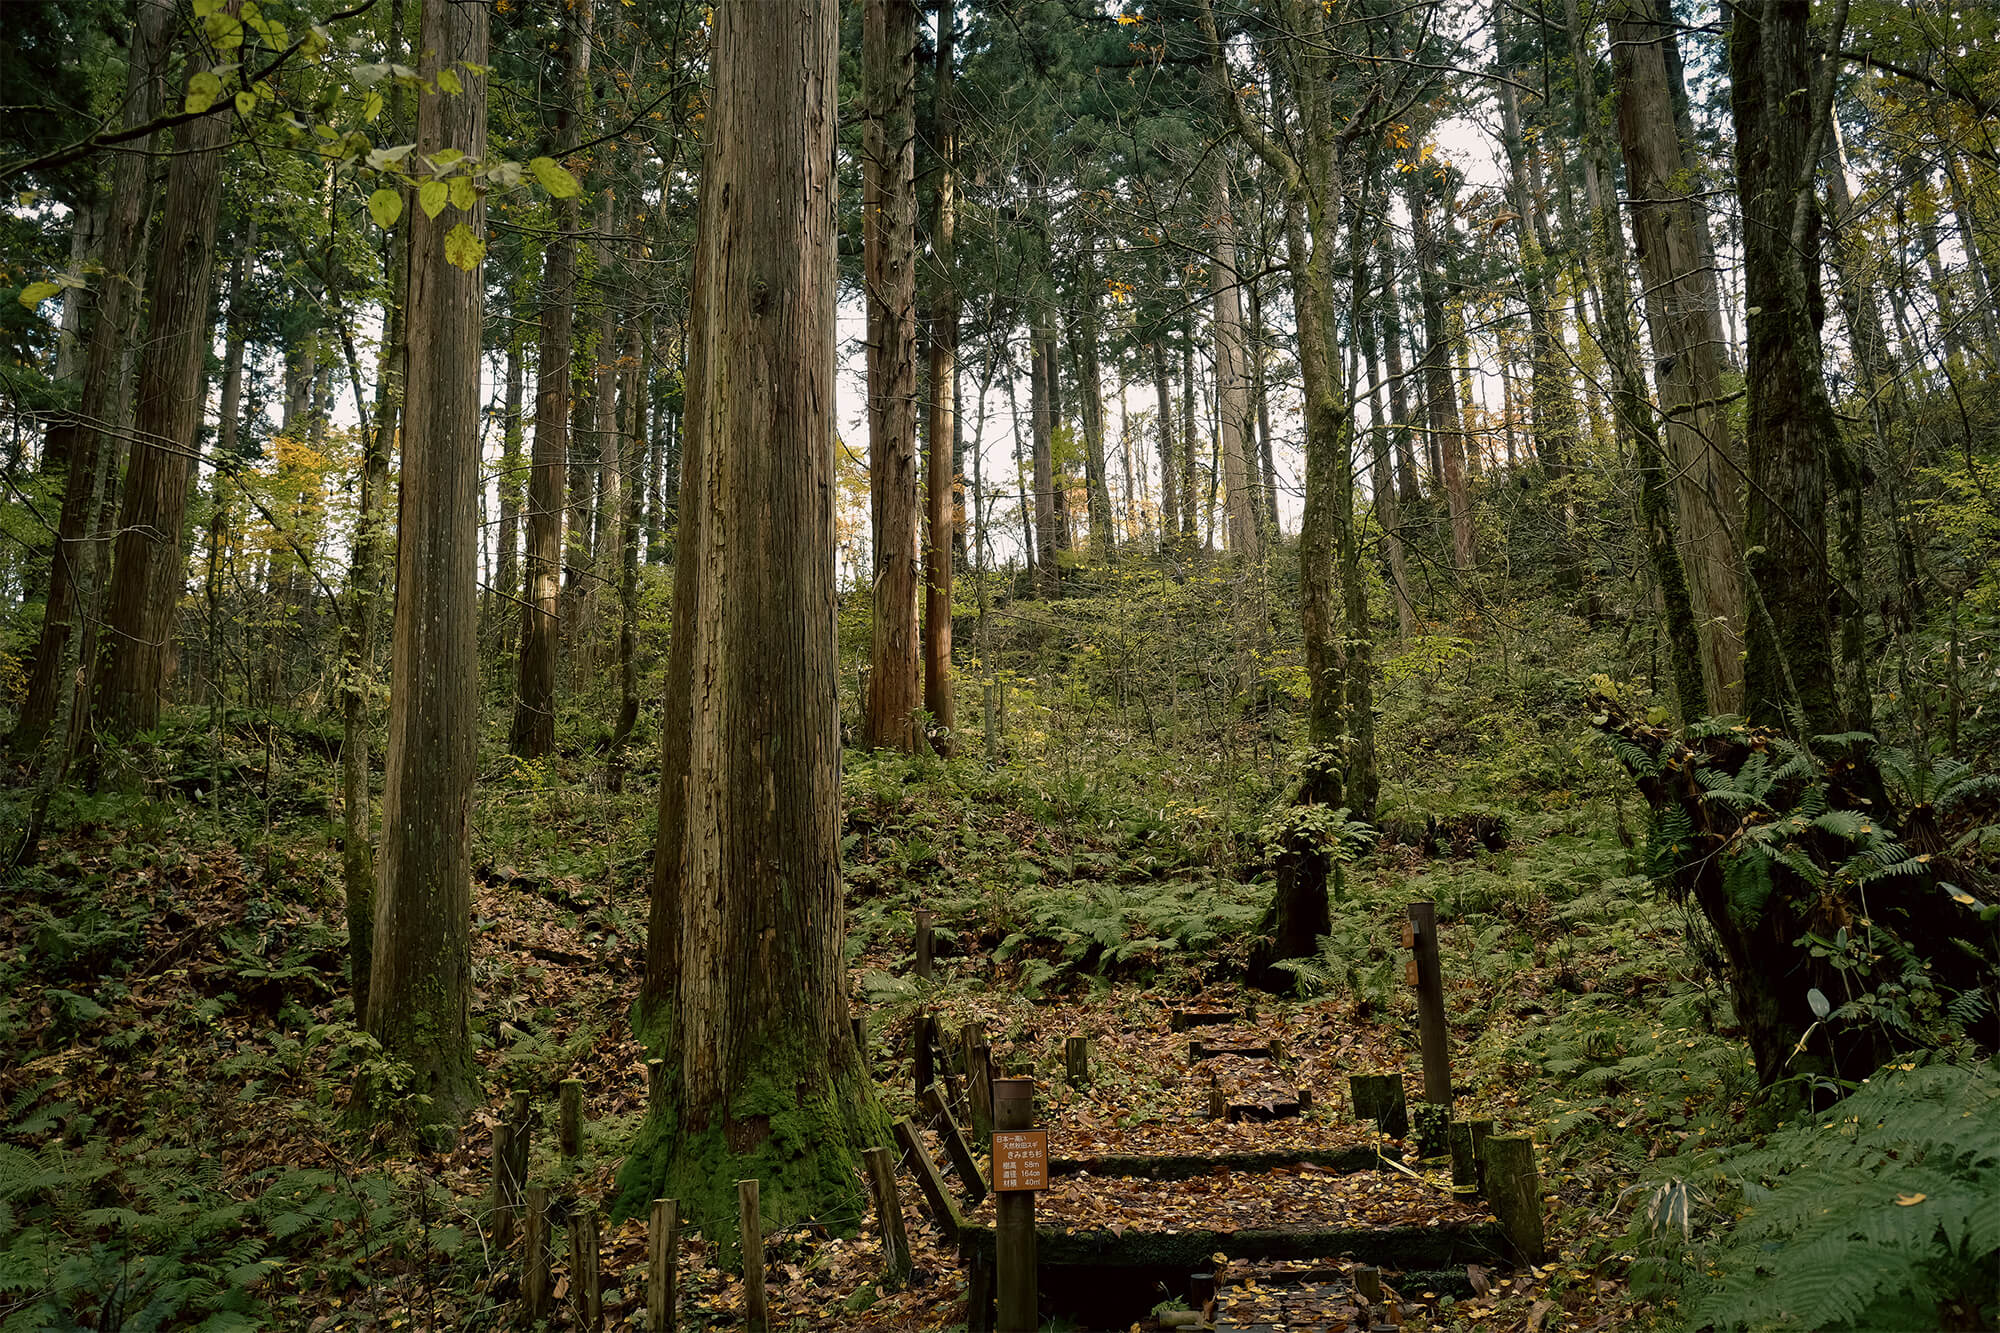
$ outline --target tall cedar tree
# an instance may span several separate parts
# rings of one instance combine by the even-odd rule
[[[859,1216],[858,1155],[887,1131],[848,1023],[840,863],[833,511],[835,250],[836,0],[718,6],[713,37],[714,84],[701,184],[686,401],[687,444],[664,716],[660,815],[640,1030],[667,1067],[663,1094],[622,1172],[619,1209],[628,1215],[667,1195],[711,1235],[733,1230],[737,1178],[760,1178],[766,1222]]]
[[[914,752],[920,742],[918,607],[920,576],[916,388],[915,184],[914,57],[917,19],[914,0],[867,0],[864,16],[863,61],[866,113],[864,133],[864,259],[869,333],[867,347],[869,446],[875,561],[871,670],[866,705],[865,741],[869,746]]]
[[[957,134],[953,68],[956,19],[953,0],[938,0],[932,123],[936,161],[936,197],[931,236],[934,262],[929,320],[929,416],[927,421],[925,587],[923,659],[925,708],[937,729],[939,751],[948,757],[955,748],[955,699],[951,677],[954,543],[962,526],[963,494],[959,487],[954,445],[959,431],[956,384],[961,304],[955,260]]]

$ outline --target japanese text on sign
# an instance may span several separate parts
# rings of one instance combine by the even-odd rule
[[[1048,1187],[1048,1164],[1047,1132],[1043,1130],[997,1131],[992,1136],[993,1189],[998,1192],[1042,1190]]]

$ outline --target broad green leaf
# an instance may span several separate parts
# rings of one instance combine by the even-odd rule
[[[445,206],[449,196],[449,188],[445,182],[438,180],[426,181],[420,188],[418,196],[419,204],[427,217],[435,219]]]
[[[185,104],[186,110],[193,115],[208,111],[220,97],[222,89],[220,81],[212,71],[201,71],[190,78]]]
[[[521,164],[509,161],[497,161],[487,168],[487,173],[503,188],[513,188],[520,184],[524,172]]]
[[[477,193],[472,179],[468,176],[460,176],[453,179],[450,186],[450,197],[453,208],[470,211],[476,203]]]
[[[460,95],[463,91],[462,83],[454,72],[448,68],[441,68],[437,75],[437,85],[443,92],[453,95]]]
[[[554,198],[570,198],[580,193],[580,185],[573,175],[550,157],[538,157],[531,160],[528,166],[544,189]]]
[[[61,283],[46,281],[38,281],[26,285],[22,290],[19,297],[20,304],[31,311],[36,309],[42,302],[53,296],[63,288]]]
[[[483,257],[484,243],[466,223],[460,223],[453,228],[446,238],[445,254],[448,261],[464,270],[470,271],[477,267]]]
[[[226,51],[238,49],[243,43],[243,25],[235,18],[227,13],[216,12],[208,15],[203,20],[204,28],[210,41],[219,50]]]
[[[462,151],[454,148],[441,148],[431,155],[431,161],[434,167],[441,171],[454,165],[464,159],[465,155]]]
[[[205,18],[218,12],[221,8],[223,0],[193,0],[192,11],[195,18]]]
[[[379,92],[370,90],[364,100],[363,114],[365,120],[372,122],[377,119],[384,108],[384,100]]]
[[[238,114],[247,117],[253,113],[258,103],[258,98],[255,92],[246,90],[235,93],[234,102]]]
[[[388,188],[375,190],[368,198],[367,205],[370,214],[377,225],[385,230],[393,226],[403,211],[403,200],[400,191]]]
[[[414,144],[402,144],[391,148],[371,150],[367,156],[367,165],[376,170],[384,170],[401,162],[414,149]]]

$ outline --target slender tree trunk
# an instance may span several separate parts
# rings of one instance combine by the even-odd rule
[[[832,513],[835,274],[834,161],[837,7],[828,0],[719,6],[713,29],[714,82],[702,179],[687,418],[690,432],[666,701],[660,819],[640,1025],[668,1069],[661,1104],[625,1163],[618,1208],[629,1215],[661,1195],[681,1199],[684,1217],[714,1236],[735,1213],[735,1179],[759,1178],[766,1224],[783,1227],[803,1217],[859,1216],[858,1154],[886,1129],[848,1024],[839,834],[839,769]]]
[[[522,493],[525,379],[523,349],[518,331],[509,336],[505,367],[505,416],[498,482],[499,531],[497,537],[495,589],[507,599],[498,603],[505,614],[522,591],[520,540]],[[513,655],[515,634],[512,628],[503,630],[502,654]],[[510,624],[518,624],[510,614],[505,616]]]
[[[1086,510],[1089,521],[1092,555],[1107,562],[1116,558],[1116,535],[1113,527],[1107,477],[1100,349],[1099,280],[1091,248],[1095,241],[1086,238],[1080,298],[1081,316],[1078,322],[1077,355],[1081,423],[1085,449]]]
[[[953,0],[939,0],[933,106],[938,176],[931,242],[937,265],[930,316],[928,449],[926,491],[928,529],[925,555],[924,658],[924,706],[937,729],[939,752],[947,758],[956,750],[955,700],[951,674],[953,639],[952,606],[955,550],[962,550],[963,501],[956,460],[959,426],[956,397],[960,307],[954,248],[957,135],[953,94],[955,17]]]
[[[200,393],[211,336],[212,276],[222,154],[232,121],[218,114],[189,122],[178,129],[149,288],[150,320],[139,366],[138,407],[106,609],[108,631],[94,709],[98,726],[112,737],[125,738],[157,727],[185,571],[183,532],[188,485],[187,454],[196,448],[204,404]]]
[[[1046,328],[1048,317],[1045,311],[1038,311],[1030,345],[1035,551],[1041,589],[1052,597],[1060,594],[1060,573],[1058,561],[1056,483],[1053,466],[1053,377],[1055,370],[1051,348],[1053,336]]]
[[[1420,505],[1422,498],[1407,399],[1401,316],[1401,294],[1398,286],[1394,251],[1390,243],[1388,229],[1384,228],[1377,235],[1377,255],[1382,274],[1383,297],[1378,306],[1384,355],[1387,370],[1390,416],[1394,438],[1394,468],[1399,507]]]
[[[397,580],[381,855],[367,1026],[389,1055],[412,1066],[412,1091],[429,1097],[417,1116],[451,1135],[478,1090],[470,1037],[470,827],[479,722],[476,588],[481,350],[485,283],[481,266],[463,270],[447,258],[448,236],[460,224],[481,235],[485,201],[476,195],[470,208],[427,217],[422,208],[408,210],[407,370],[398,523]],[[453,68],[465,92],[423,91],[417,98],[415,144],[420,162],[450,148],[479,161],[487,148],[487,9],[483,6],[425,0],[417,51],[426,88],[434,87],[439,69]]]
[[[865,735],[868,746],[914,753],[922,740],[918,719],[922,699],[919,676],[920,519],[917,457],[914,124],[915,0],[865,0],[863,70],[867,116],[864,127],[864,239],[869,332],[868,357],[870,472],[874,540],[873,619]]]
[[[1262,559],[1261,540],[1249,479],[1248,442],[1253,426],[1245,361],[1242,311],[1236,262],[1235,222],[1231,212],[1227,155],[1217,154],[1211,210],[1213,256],[1210,267],[1220,443],[1228,546],[1252,564]]]
[[[1162,552],[1169,552],[1178,544],[1179,512],[1176,459],[1175,420],[1163,344],[1156,340],[1151,347],[1157,407],[1157,446],[1161,479],[1160,527]]]
[[[1464,572],[1474,568],[1477,558],[1471,505],[1464,464],[1465,447],[1455,387],[1452,382],[1442,276],[1442,257],[1421,172],[1404,175],[1405,193],[1414,237],[1426,344],[1421,369],[1429,433],[1436,446],[1436,467],[1448,510],[1454,564]]]
[[[509,749],[524,760],[546,758],[555,745],[555,687],[561,632],[561,580],[564,557],[564,527],[572,384],[573,292],[576,280],[575,234],[581,213],[574,197],[554,201],[555,231],[545,246],[535,399],[535,434],[531,452],[526,521],[526,566],[516,707],[510,730]],[[587,104],[592,30],[590,1],[579,5],[580,32],[569,43],[567,98],[559,110],[552,140],[566,151]]]
[[[1280,522],[1267,381],[1267,362],[1270,344],[1269,333],[1264,317],[1260,283],[1254,280],[1248,284],[1249,297],[1251,372],[1261,477],[1260,514],[1267,537],[1276,538],[1283,536]]]

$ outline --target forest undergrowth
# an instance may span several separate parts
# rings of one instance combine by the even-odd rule
[[[1065,1032],[1091,1030],[1125,1130],[1159,1119],[1175,1075],[1141,1059],[1135,1035],[1174,1004],[1255,1002],[1324,1081],[1315,1118],[1344,1118],[1345,1073],[1417,1067],[1415,1014],[1397,937],[1407,903],[1437,904],[1460,1115],[1490,1116],[1539,1140],[1550,1213],[1551,1262],[1486,1278],[1475,1296],[1414,1301],[1411,1327],[1506,1330],[1771,1326],[1762,1317],[1862,1326],[1885,1310],[1979,1326],[2000,1197],[1999,1083],[1989,1067],[1920,1058],[1886,1072],[1831,1116],[1812,1082],[1761,1094],[1701,922],[1650,873],[1644,815],[1582,706],[1589,675],[1646,653],[1617,623],[1436,626],[1382,655],[1382,809],[1373,827],[1352,829],[1320,956],[1292,964],[1294,995],[1252,1000],[1243,980],[1273,889],[1270,839],[1297,764],[1296,663],[1226,652],[1223,607],[1255,601],[1204,565],[1185,581],[1134,562],[1058,603],[1013,602],[988,625],[991,678],[1006,681],[1004,735],[951,761],[847,752],[843,784],[851,994],[890,1114],[910,1114],[909,1032],[920,1004],[950,1029],[975,1018],[1058,1099]],[[127,755],[140,781],[120,792],[62,798],[41,864],[17,873],[0,908],[0,1329],[499,1329],[517,1321],[520,1274],[490,1232],[492,1135],[511,1093],[526,1090],[540,1117],[531,1173],[559,1198],[604,1199],[645,1111],[645,1054],[628,1026],[642,971],[657,737],[642,730],[616,791],[591,744],[524,766],[486,737],[476,818],[472,1017],[485,1103],[451,1150],[346,1127],[354,1088],[393,1098],[404,1075],[357,1025],[345,984],[335,745],[306,717],[230,715],[218,734],[190,709]],[[775,1327],[943,1330],[964,1320],[962,1273],[906,1187],[918,1275],[905,1291],[884,1290],[878,1239],[865,1218],[834,1218],[772,1238],[770,1278]],[[736,1327],[743,1284],[704,1237],[683,1256],[683,1327]],[[643,1328],[645,1240],[639,1219],[607,1230],[604,1304],[610,1328]],[[557,1153],[553,1106],[569,1078],[584,1081],[587,1129],[576,1159]],[[1814,1230],[1814,1269],[1761,1270],[1764,1245]],[[909,957],[918,907],[938,923],[938,974],[919,984]],[[1833,1199],[1857,1209],[1855,1229],[1825,1228],[1819,1209]],[[857,658],[866,608],[843,631]],[[565,1282],[553,1327],[570,1326]]]

